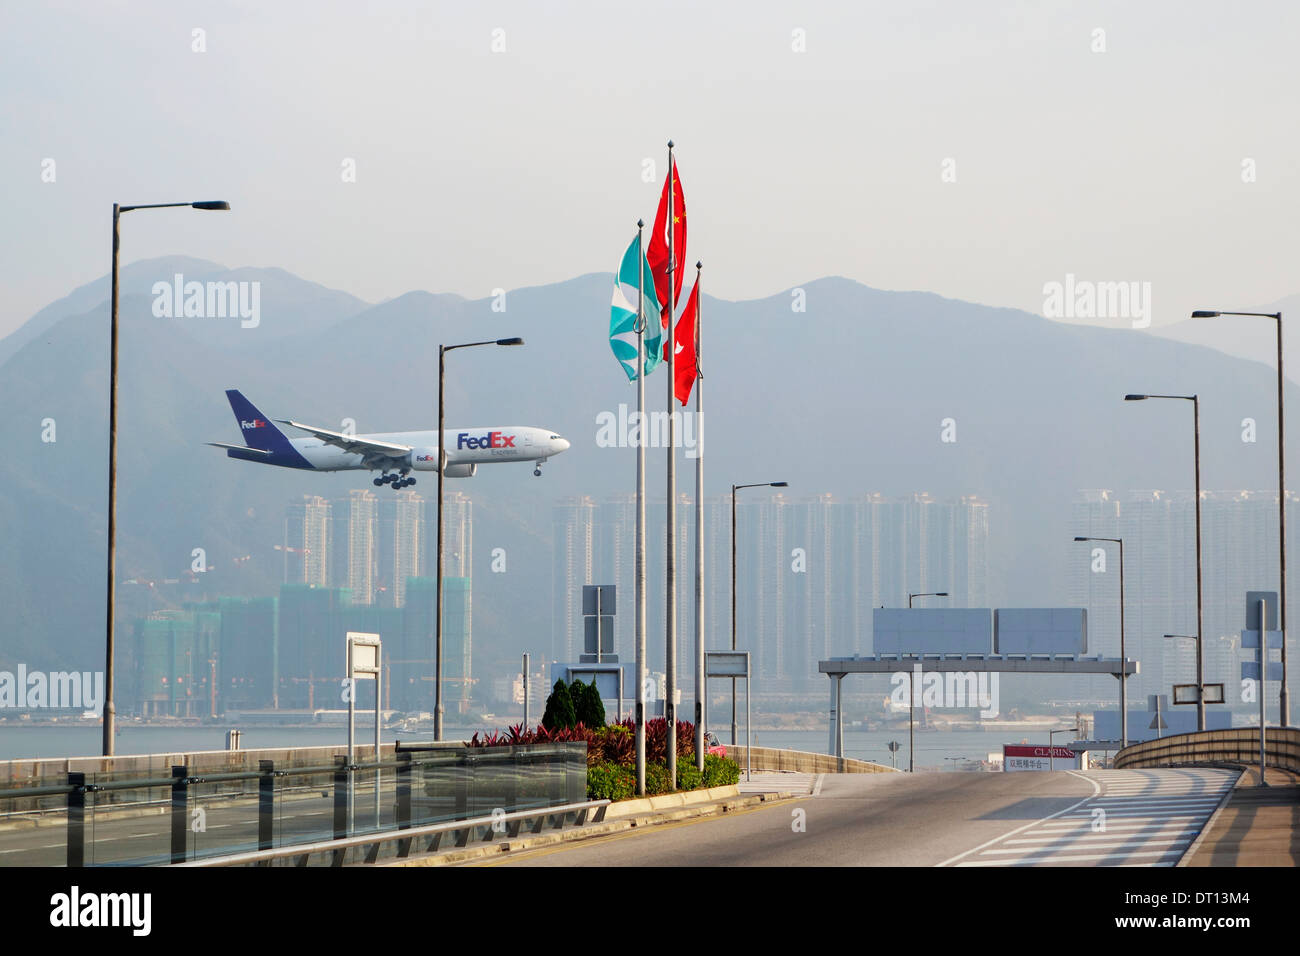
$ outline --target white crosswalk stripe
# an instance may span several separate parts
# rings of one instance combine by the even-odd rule
[[[1202,768],[1094,771],[1078,774],[1099,784],[1101,792],[1060,813],[1014,831],[956,859],[955,866],[1032,866],[1055,865],[1138,866],[1172,866],[1179,861],[1238,778],[1237,771]]]

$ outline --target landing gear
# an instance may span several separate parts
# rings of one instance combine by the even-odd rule
[[[541,471],[541,467],[545,462],[545,458],[537,463],[533,474],[537,477],[540,477],[542,473]]]
[[[377,487],[382,486],[385,482],[383,478],[377,477],[373,479],[373,484]]]

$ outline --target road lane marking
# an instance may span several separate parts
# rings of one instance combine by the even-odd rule
[[[1122,836],[1129,837],[1143,836],[1155,840],[1176,838],[1188,833],[1193,832],[1192,828],[1183,826],[1173,829],[1144,833],[1140,831],[1121,833],[1104,832],[1062,836],[1026,837],[1005,841],[1010,844],[1047,843],[1060,843],[1064,845],[1072,841],[1082,840],[1087,841],[1097,841],[1111,839]]]
[[[935,866],[942,867],[951,864],[998,842],[1032,827],[1070,812],[1102,793],[1102,786],[1096,781],[1074,771],[1066,771],[1070,774],[1086,781],[1093,786],[1095,792],[1066,808],[1041,819],[1031,822],[1005,834],[939,863]]]
[[[1066,864],[1088,861],[1104,860],[1111,858],[1115,854],[1099,854],[1065,857],[1054,854],[1036,858],[1004,859],[981,861],[968,861],[956,865],[964,867],[1012,865],[1027,865],[1040,862],[1058,862]],[[1125,854],[1126,859],[1151,856],[1164,857],[1175,851],[1130,852]]]
[[[1099,862],[1103,865],[1172,865],[1185,854],[1235,781],[1235,774],[1221,770],[1204,768],[1190,771],[1152,770],[1092,773],[1088,778],[1102,787],[1100,793],[1058,814],[1054,822],[1041,821],[1021,829],[1034,831],[1014,840],[1011,834],[976,849],[980,857],[962,861],[960,866],[1067,864]],[[996,842],[1002,842],[1002,848],[988,849]]]
[[[1183,845],[1191,841],[1187,838],[1175,840],[1164,840],[1148,841],[1143,839],[1133,840],[1125,840],[1107,843],[1094,843],[1083,846],[1065,844],[1058,846],[1030,847],[1021,847],[987,850],[986,854],[1025,854],[1028,850],[1049,856],[1067,859],[1075,858],[1069,854],[1101,849],[1110,849],[1137,846]]]

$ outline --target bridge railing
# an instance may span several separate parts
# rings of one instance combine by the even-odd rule
[[[6,821],[0,831],[3,865],[52,865],[159,864],[344,839],[357,835],[579,803],[586,798],[586,745],[582,742],[485,748],[439,745],[387,748],[380,760],[337,756],[332,763],[308,764],[260,759],[257,770],[220,772],[175,763],[168,774],[121,771],[70,771],[60,777],[31,778],[0,788],[0,811]],[[62,844],[49,839],[62,834]]]
[[[770,771],[816,773],[885,773],[896,772],[890,767],[851,758],[840,758],[825,754],[754,746],[752,750],[750,768],[755,771]],[[746,767],[746,746],[726,744],[727,757],[736,761],[742,769]]]
[[[1117,753],[1114,759],[1115,769],[1135,769],[1211,763],[1234,763],[1257,764],[1259,760],[1259,728],[1244,727],[1173,735],[1133,744]],[[1300,728],[1267,727],[1265,735],[1265,755],[1269,766],[1300,772]]]

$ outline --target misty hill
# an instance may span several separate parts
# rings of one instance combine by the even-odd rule
[[[1153,334],[1182,342],[1210,346],[1231,355],[1267,364],[1275,370],[1276,351],[1276,323],[1266,317],[1222,316],[1208,319],[1191,319],[1151,328]],[[1289,380],[1296,381],[1300,366],[1300,326],[1295,325],[1300,318],[1300,295],[1293,295],[1265,305],[1214,303],[1219,308],[1234,308],[1254,312],[1283,314],[1283,348],[1284,372]]]
[[[119,412],[119,580],[180,578],[201,546],[212,570],[185,594],[274,594],[280,582],[283,507],[302,494],[340,495],[371,484],[368,473],[308,474],[229,460],[203,442],[240,440],[222,389],[238,386],[266,415],[334,427],[351,417],[358,432],[436,427],[437,344],[520,335],[525,348],[464,350],[449,355],[448,425],[529,424],[553,428],[574,444],[536,479],[529,465],[499,465],[447,485],[475,498],[475,658],[482,662],[549,645],[551,506],[559,497],[633,490],[635,451],[596,446],[597,416],[636,399],[607,344],[610,275],[592,273],[560,284],[510,291],[502,313],[492,302],[416,291],[373,307],[278,270],[224,270],[209,263],[171,258],[131,264],[123,296]],[[929,492],[942,498],[972,493],[991,500],[991,600],[1036,606],[1064,601],[1070,501],[1079,488],[1191,488],[1191,413],[1181,402],[1123,403],[1126,392],[1201,393],[1204,488],[1272,488],[1275,483],[1274,380],[1261,365],[1138,331],[1069,326],[1019,311],[974,305],[925,293],[883,292],[837,277],[805,284],[806,312],[794,312],[790,293],[739,303],[704,297],[704,399],[707,412],[706,495],[723,494],[730,483],[787,479],[790,495]],[[5,570],[0,596],[9,611],[0,627],[0,664],[97,669],[102,658],[108,378],[107,285],[90,284],[46,309],[0,344],[0,431],[7,454],[0,461],[0,564]],[[261,324],[241,329],[238,319],[154,318],[150,288],[179,270],[190,278],[261,282]],[[120,623],[160,605],[147,586],[119,584]],[[658,371],[646,382],[651,408],[663,408],[667,376]],[[663,494],[663,452],[649,452],[650,492]],[[509,574],[486,574],[494,547],[508,549]],[[1245,416],[1258,422],[1258,442],[1240,441]],[[956,442],[940,441],[944,419],[955,421]],[[56,421],[57,442],[40,439],[46,418]],[[680,491],[693,490],[692,470],[681,467]],[[434,478],[425,474],[416,490],[432,495]]]

